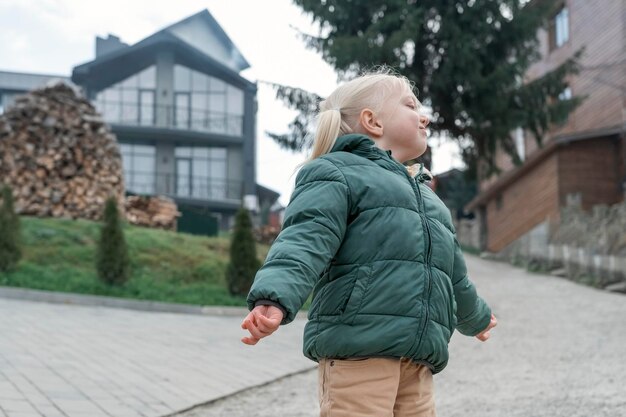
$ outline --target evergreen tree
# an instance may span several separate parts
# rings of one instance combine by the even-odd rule
[[[466,172],[454,169],[444,174],[439,175],[436,180],[436,184],[435,191],[438,196],[451,211],[454,218],[459,219],[464,215],[464,206],[468,203],[476,196],[477,190],[476,181],[467,177]]]
[[[100,239],[98,244],[97,263],[97,269],[99,278],[104,282],[110,285],[123,285],[129,278],[129,259],[128,250],[124,235],[116,198],[111,197],[106,201],[103,219],[103,223],[100,233]]]
[[[296,118],[288,125],[289,132],[281,134],[266,131],[266,134],[270,137],[282,147],[289,150],[298,151],[312,147],[311,136],[309,135],[319,103],[324,99],[318,95],[299,88],[286,86],[272,83],[266,83],[276,90],[276,98],[280,100],[291,108],[298,111]]]
[[[577,73],[580,50],[563,64],[544,76],[529,83],[521,82],[530,66],[539,59],[537,32],[553,16],[561,2],[554,0],[468,0],[458,1],[424,0],[415,1],[393,0],[374,2],[367,0],[293,0],[320,28],[320,34],[316,36],[301,34],[307,45],[321,52],[323,58],[338,71],[340,78],[347,79],[376,65],[389,65],[415,83],[425,104],[433,108],[432,126],[435,131],[445,132],[459,141],[465,161],[474,170],[478,159],[485,162],[489,172],[494,170],[494,157],[498,148],[505,150],[516,163],[521,163],[510,134],[517,126],[529,130],[540,145],[544,135],[553,124],[565,121],[568,115],[580,102],[582,98],[559,100],[558,95],[565,89],[567,76]],[[277,86],[277,96],[301,112],[286,135],[270,134],[282,147],[300,150],[306,143],[302,137],[311,129],[312,103],[319,103],[319,97],[295,90],[291,87]]]
[[[227,269],[227,278],[228,288],[231,294],[245,296],[249,291],[257,271],[260,267],[260,263],[256,255],[256,246],[253,234],[251,221],[247,209],[241,207],[236,215],[233,235],[231,240],[230,253],[230,262]]]
[[[8,271],[14,268],[21,258],[20,240],[20,221],[18,216],[14,209],[14,204],[12,192],[8,186],[4,186],[2,190],[0,204],[0,271]]]

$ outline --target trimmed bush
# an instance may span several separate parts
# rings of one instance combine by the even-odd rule
[[[260,263],[256,255],[256,250],[255,241],[252,230],[252,226],[248,210],[242,207],[238,212],[235,219],[235,224],[230,247],[230,262],[227,269],[227,281],[229,292],[233,295],[237,295],[246,296],[250,289],[257,271],[260,267]]]
[[[113,196],[106,201],[99,241],[96,265],[99,278],[104,282],[110,285],[121,285],[127,282],[129,275],[129,255],[123,231],[122,223],[118,209],[117,201]]]
[[[14,269],[21,258],[20,225],[20,221],[19,217],[15,211],[12,190],[7,186],[3,186],[0,200],[0,271],[8,271]]]

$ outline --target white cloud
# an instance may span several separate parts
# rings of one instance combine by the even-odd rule
[[[5,44],[9,50],[15,53],[20,53],[24,51],[28,50],[31,44],[28,34],[18,32],[14,30],[6,30],[0,32],[0,43]],[[10,57],[15,56],[13,55],[9,55]]]

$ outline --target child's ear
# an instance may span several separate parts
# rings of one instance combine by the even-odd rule
[[[382,122],[371,109],[366,108],[361,111],[359,118],[359,123],[362,127],[365,133],[370,136],[376,138],[383,136],[383,126]]]

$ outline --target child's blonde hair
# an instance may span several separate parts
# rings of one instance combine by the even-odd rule
[[[353,132],[356,127],[362,110],[368,108],[375,112],[381,111],[386,101],[395,93],[402,91],[413,91],[413,85],[407,78],[396,73],[388,67],[381,67],[375,71],[364,74],[340,86],[329,95],[327,99],[320,103],[316,131],[313,142],[313,148],[307,162],[327,153],[331,150],[339,136]]]

